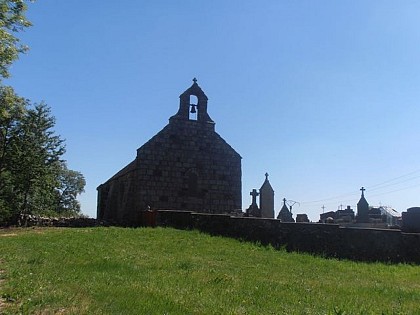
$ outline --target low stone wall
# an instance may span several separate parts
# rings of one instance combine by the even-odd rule
[[[108,224],[103,221],[91,218],[79,217],[68,217],[70,218],[63,217],[57,218],[34,216],[36,215],[21,215],[18,219],[17,226],[30,227],[36,226],[49,227],[86,227],[107,226]]]
[[[345,228],[334,224],[302,223],[283,223],[278,220],[257,218],[233,217],[226,215],[220,215],[204,214],[185,211],[158,211],[157,220],[157,225],[172,227],[180,229],[196,229],[206,233],[234,238],[247,241],[258,242],[264,245],[270,244],[275,248],[285,248],[289,251],[304,252],[330,257],[372,262],[376,261],[397,263],[402,262],[420,264],[420,234],[414,233],[404,233],[398,230],[378,229]]]

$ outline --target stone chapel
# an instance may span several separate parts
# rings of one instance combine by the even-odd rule
[[[220,135],[215,132],[215,123],[210,117],[207,111],[208,99],[194,78],[192,86],[180,95],[180,102],[178,112],[169,119],[169,123],[159,132],[146,143],[137,150],[137,155],[134,160],[97,188],[98,192],[97,218],[127,224],[135,223],[142,210],[150,209],[189,210],[198,212],[219,213],[230,213],[241,209],[241,157]]]

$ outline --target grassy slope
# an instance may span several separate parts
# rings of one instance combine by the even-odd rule
[[[3,306],[3,311],[14,314],[20,310],[24,313],[101,314],[344,314],[420,314],[420,266],[368,264],[345,261],[328,260],[311,256],[285,252],[224,238],[212,237],[193,231],[182,231],[160,228],[152,229],[91,228],[87,229],[50,229],[0,230],[0,277],[5,279],[0,284],[3,301],[13,301]]]

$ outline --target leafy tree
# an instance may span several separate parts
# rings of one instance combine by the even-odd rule
[[[81,194],[84,190],[85,185],[86,183],[84,177],[80,172],[68,169],[66,163],[62,163],[59,176],[59,185],[58,189],[59,195],[59,202],[57,210],[58,213],[80,213],[80,204],[77,199],[77,195]]]
[[[1,80],[10,76],[9,67],[27,47],[21,44],[15,34],[32,25],[24,15],[27,7],[24,0],[0,0],[0,225],[9,222],[12,217],[21,214],[57,212],[76,213],[80,212],[80,205],[76,199],[77,195],[84,191],[85,180],[82,174],[68,169],[62,157],[65,152],[64,140],[54,133],[55,119],[51,114],[50,108],[44,103],[33,105],[28,100],[18,96],[11,87],[3,86]]]
[[[27,51],[28,47],[24,45],[21,45],[19,39],[13,34],[23,30],[31,25],[24,15],[27,8],[27,6],[24,0],[0,0],[0,82],[2,78],[6,78],[10,76],[10,74],[8,70],[11,64],[17,59],[19,54]]]
[[[27,47],[20,44],[19,40],[14,34],[30,26],[31,24],[24,15],[27,7],[24,0],[0,0],[0,219],[8,216],[14,207],[13,201],[15,201],[12,180],[11,166],[12,156],[14,152],[14,133],[16,125],[23,116],[25,110],[28,105],[28,101],[16,95],[11,87],[6,87],[1,84],[2,78],[6,78],[10,76],[8,69],[13,62],[17,59],[19,54],[26,51]]]

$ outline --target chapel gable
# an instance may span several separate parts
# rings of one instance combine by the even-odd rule
[[[98,187],[98,218],[114,220],[128,224],[137,220],[139,212],[149,208],[153,209],[186,210],[211,213],[231,213],[241,209],[241,157],[215,130],[215,124],[208,114],[208,98],[194,78],[192,85],[180,95],[180,101],[177,113],[170,118],[168,124],[152,138],[138,149],[135,160],[103,184]]]

